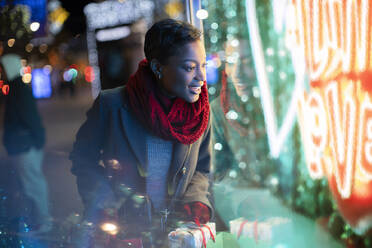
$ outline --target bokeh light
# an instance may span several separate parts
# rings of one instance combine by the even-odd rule
[[[216,24],[215,22],[211,24],[211,28],[215,30],[218,29],[219,26],[217,22]]]
[[[16,39],[12,38],[8,40],[8,45],[9,47],[13,47],[15,42],[15,40]]]
[[[204,9],[199,9],[196,14],[197,18],[201,19],[201,20],[209,18],[208,17],[208,11]]]
[[[32,75],[29,73],[25,74],[22,76],[22,81],[27,84],[31,82],[32,78]]]
[[[41,44],[43,45],[40,45],[39,49],[40,53],[45,53],[47,51],[48,47],[46,44]]]
[[[78,75],[78,72],[76,68],[73,68],[77,66],[75,65],[71,65],[69,69],[65,70],[65,72],[63,74],[63,78],[66,82],[70,82],[74,80]]]
[[[30,24],[30,27],[31,31],[36,32],[40,27],[40,23],[36,22],[34,22]]]
[[[86,81],[91,83],[92,81],[93,83],[94,77],[94,71],[92,67],[91,66],[87,66],[84,70],[84,74],[85,78]]]
[[[34,44],[28,43],[25,48],[26,52],[29,52],[30,53],[33,49],[34,46],[32,45]]]
[[[223,147],[221,143],[217,143],[214,145],[214,149],[220,151],[221,151]]]
[[[110,223],[106,222],[108,223],[104,223],[101,225],[101,229],[105,232],[111,235],[116,235],[118,232],[118,226],[112,223]]]
[[[216,94],[216,90],[217,91],[215,87],[211,86],[213,87],[209,87],[208,92],[211,96],[212,95]]]
[[[10,91],[9,85],[4,85],[0,88],[2,89],[2,93],[5,95],[8,95],[9,93],[9,89]]]

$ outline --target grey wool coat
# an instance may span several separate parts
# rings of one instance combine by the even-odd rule
[[[131,112],[129,105],[126,100],[125,86],[102,91],[95,101],[92,107],[87,113],[87,119],[79,129],[70,157],[72,164],[71,172],[76,175],[79,192],[85,205],[90,204],[95,204],[107,196],[101,186],[106,185],[112,186],[111,181],[122,183],[137,192],[145,194],[146,188],[147,163],[146,140],[149,131],[142,126]],[[171,200],[178,203],[174,205],[199,201],[208,206],[214,215],[209,190],[210,185],[211,155],[211,118],[209,118],[208,128],[200,138],[191,145],[187,145],[175,142],[173,146],[172,160],[168,174],[167,182],[168,188],[168,195]]]

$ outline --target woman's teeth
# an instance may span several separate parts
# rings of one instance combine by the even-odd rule
[[[192,93],[195,94],[200,94],[201,90],[201,86],[197,87],[190,87],[192,86],[189,87]]]

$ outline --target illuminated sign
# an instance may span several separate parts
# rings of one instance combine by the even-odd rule
[[[303,93],[298,102],[298,114],[304,146],[308,169],[313,178],[327,177],[331,189],[338,204],[340,212],[357,232],[362,233],[372,227],[370,210],[372,206],[372,112],[371,89],[365,86],[371,83],[372,77],[371,42],[372,0],[310,1],[291,0],[287,8],[288,12],[287,40],[288,46],[303,52],[304,60],[310,79],[310,91]]]
[[[371,60],[369,56],[371,48],[370,44],[371,38],[371,20],[369,8],[371,4],[370,0],[353,1],[355,0],[332,1],[305,1],[293,0],[289,6],[290,20],[294,25],[288,31],[290,43],[304,50],[311,80],[326,79],[331,79],[343,72],[343,73],[352,72],[356,73],[364,71],[371,68]]]
[[[150,0],[127,0],[123,1],[106,1],[99,3],[90,3],[84,7],[84,11],[87,21],[87,42],[89,63],[93,71],[94,75],[92,83],[92,94],[95,99],[97,97],[101,89],[100,74],[100,70],[98,61],[97,40],[105,41],[119,39],[129,34],[127,29],[123,28],[115,29],[114,28],[121,25],[128,25],[141,20],[145,21],[146,25],[150,25],[153,20],[153,10],[155,6],[154,2]],[[101,30],[96,33],[99,28]]]
[[[123,27],[117,27],[109,29],[105,29],[97,31],[96,36],[97,41],[104,42],[104,41],[108,41],[122,39],[130,35],[131,32],[130,27],[126,26],[121,26]]]
[[[349,81],[351,79],[344,78],[339,81],[330,81],[325,87],[320,90],[313,90],[307,95],[300,98],[298,112],[307,163],[310,174],[313,178],[320,178],[324,176],[335,177],[337,187],[338,191],[343,198],[349,198],[352,191],[352,185],[355,172],[355,165],[360,166],[360,169],[365,172],[366,179],[371,178],[367,164],[371,165],[372,160],[370,160],[372,153],[371,147],[366,139],[358,138],[358,131],[360,136],[365,137],[369,130],[362,130],[369,126],[361,124],[366,121],[365,116],[369,114],[367,106],[372,105],[367,95],[362,105],[356,96],[357,89],[360,93],[360,82]]]
[[[297,112],[308,170],[311,177],[315,179],[326,177],[341,213],[356,232],[363,233],[372,227],[372,91],[372,45],[371,41],[372,31],[372,0],[280,0],[274,1],[275,30],[281,31],[281,23],[286,23],[286,43],[291,52],[295,76],[294,89],[288,110],[279,131],[277,125],[266,67],[256,14],[255,0],[246,0],[247,22],[265,119],[271,154],[277,158],[293,124]],[[310,81],[309,91],[304,90],[306,74]],[[286,11],[284,15],[277,11]]]

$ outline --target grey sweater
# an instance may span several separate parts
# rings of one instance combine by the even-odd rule
[[[146,186],[146,190],[155,210],[160,211],[164,209],[166,201],[167,193],[167,180],[168,172],[171,162],[172,157],[173,145],[171,141],[164,140],[155,136],[149,135],[146,141],[147,146],[148,162],[148,174]]]

